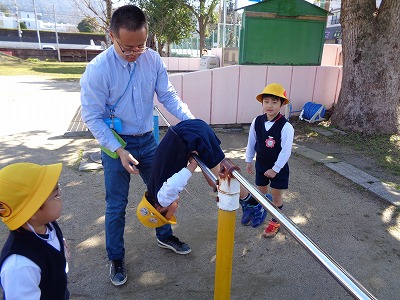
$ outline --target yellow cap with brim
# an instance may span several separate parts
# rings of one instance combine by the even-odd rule
[[[290,102],[288,98],[287,97],[286,91],[283,87],[283,86],[277,83],[272,83],[268,85],[267,85],[260,94],[256,96],[256,99],[260,102],[262,103],[263,101],[263,96],[266,95],[274,95],[276,96],[284,99],[282,105],[285,105],[289,103]]]
[[[141,223],[147,227],[151,228],[155,228],[168,224],[174,225],[177,224],[177,221],[174,215],[170,220],[167,219],[157,211],[155,207],[152,206],[146,198],[145,194],[142,199],[137,208],[137,217]]]
[[[0,216],[2,221],[7,225],[10,230],[14,230],[20,227],[30,219],[39,209],[47,199],[56,186],[62,170],[62,164],[60,163],[49,165],[39,165],[31,163],[15,163],[7,166],[0,170]]]

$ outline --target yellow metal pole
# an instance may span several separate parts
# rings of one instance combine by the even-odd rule
[[[235,224],[236,218],[236,211],[225,211],[219,208],[218,213],[218,223],[217,240],[216,259],[215,284],[214,299],[223,300],[230,299],[231,282],[232,274],[232,265],[234,245]]]
[[[218,196],[218,224],[217,237],[216,260],[215,281],[214,300],[229,300],[231,289],[232,267],[234,244],[235,225],[236,217],[236,211],[239,207],[239,200],[240,184],[238,180],[233,177],[231,173],[234,169],[239,170],[230,160],[226,159],[221,163],[221,166],[219,175]]]

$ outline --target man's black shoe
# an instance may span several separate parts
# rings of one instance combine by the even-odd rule
[[[127,273],[125,268],[124,259],[120,259],[118,260],[112,260],[110,263],[110,279],[113,285],[118,286],[124,284],[127,280]]]
[[[181,242],[178,238],[172,235],[166,239],[162,241],[161,242],[158,238],[157,241],[159,243],[157,243],[159,247],[169,249],[173,251],[178,254],[187,254],[191,252],[191,248],[185,243]]]

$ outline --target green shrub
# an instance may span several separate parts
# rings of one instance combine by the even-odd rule
[[[29,62],[40,62],[40,59],[38,58],[27,58],[26,61]]]

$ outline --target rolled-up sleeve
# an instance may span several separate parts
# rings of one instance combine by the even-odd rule
[[[106,113],[106,103],[109,96],[108,93],[108,85],[104,77],[94,64],[89,64],[86,69],[80,80],[81,90],[81,103],[82,107],[81,111],[82,119],[86,124],[88,128],[101,146],[103,146],[112,151],[114,151],[121,146],[103,120],[103,117]]]
[[[157,69],[158,75],[156,85],[156,93],[158,97],[159,102],[173,115],[180,120],[193,119],[195,118],[190,111],[187,104],[183,102],[169,80],[167,71],[165,65],[159,56],[158,58],[157,65],[158,71]]]
[[[176,173],[165,182],[157,194],[157,198],[160,205],[164,207],[168,206],[178,198],[179,194],[184,188],[187,184],[189,179],[191,178],[192,174],[187,168],[183,168],[177,173]]]

